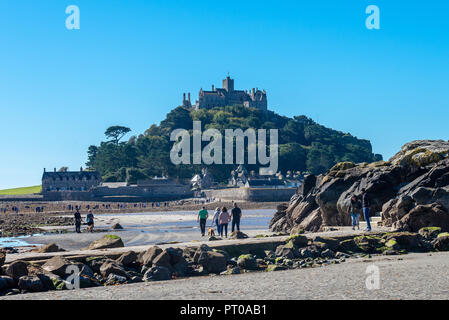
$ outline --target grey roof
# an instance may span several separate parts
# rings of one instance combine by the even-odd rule
[[[90,179],[94,178],[95,179],[100,179],[101,177],[100,173],[97,171],[67,171],[65,172],[44,172],[42,178],[42,180],[47,179],[51,179],[56,178],[54,179],[69,178],[75,177],[81,179],[85,177],[90,180]]]

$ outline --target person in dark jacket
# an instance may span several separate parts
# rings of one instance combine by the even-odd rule
[[[234,207],[231,211],[232,219],[232,231],[233,233],[236,227],[237,232],[238,231],[240,231],[240,222],[242,215],[241,209],[238,207],[237,203],[234,203]]]
[[[360,202],[356,195],[353,195],[351,198],[350,204],[348,210],[349,215],[350,213],[352,224],[352,228],[354,231],[356,226],[359,231],[360,227],[359,229],[360,214],[361,208]]]
[[[367,227],[366,231],[371,231],[370,216],[370,207],[371,205],[370,200],[366,192],[366,189],[363,188],[361,191],[362,197],[362,205],[364,217],[367,225]]]
[[[82,218],[80,213],[77,207],[75,214],[74,213],[75,225],[75,229],[76,233],[81,233],[80,226],[81,228],[81,222]]]

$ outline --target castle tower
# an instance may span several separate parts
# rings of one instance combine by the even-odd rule
[[[228,75],[223,81],[223,88],[228,92],[233,92],[234,90],[234,79],[231,79]]]
[[[183,93],[183,99],[182,106],[184,107],[188,107],[188,108],[192,107],[190,97],[190,93],[188,93],[188,99],[186,99],[186,93]]]

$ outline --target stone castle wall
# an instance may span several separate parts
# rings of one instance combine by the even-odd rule
[[[291,197],[295,194],[297,188],[250,188],[243,187],[239,188],[217,189],[205,190],[204,192],[207,197],[225,200],[254,201],[268,202],[273,201],[289,201]]]

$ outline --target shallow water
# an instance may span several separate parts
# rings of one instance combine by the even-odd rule
[[[31,238],[31,236],[20,236],[18,237],[1,237],[0,240],[0,248],[9,247],[19,247],[37,245],[39,244],[32,244],[28,242],[27,243],[27,239]],[[36,235],[34,236],[38,236],[40,235]]]

